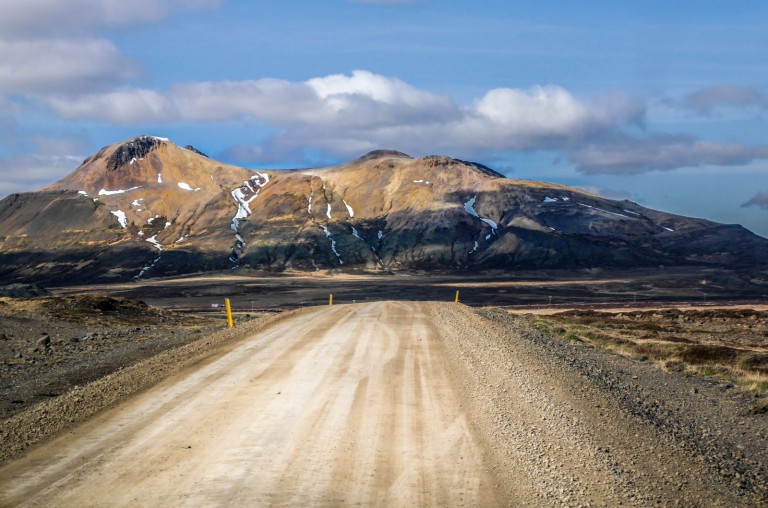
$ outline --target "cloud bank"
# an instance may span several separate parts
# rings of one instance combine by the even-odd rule
[[[261,147],[233,147],[230,153],[242,162],[254,162],[296,153],[306,148],[320,149],[340,157],[382,147],[393,147],[403,150],[478,154],[490,152],[547,150],[560,152],[583,174],[635,174],[701,166],[734,166],[768,158],[768,145],[750,146],[738,143],[718,143],[683,135],[641,133],[647,106],[625,94],[617,93],[587,101],[576,97],[567,90],[555,85],[535,86],[528,89],[508,88],[491,89],[467,105],[459,104],[449,97],[422,90],[398,79],[358,69],[349,75],[335,74],[299,82],[274,79],[180,83],[164,91],[140,88],[123,88],[99,93],[47,95],[41,100],[63,118],[93,120],[120,125],[144,123],[256,121],[273,128],[276,134]],[[691,99],[701,108],[713,108],[722,104],[755,102],[733,90],[707,89]]]
[[[271,79],[190,83],[179,84],[166,91],[137,88],[125,88],[102,93],[48,96],[42,100],[62,118],[95,120],[124,125],[141,122],[220,122],[250,119],[279,127],[282,132],[275,142],[284,146],[308,144],[337,153],[368,147],[392,146],[448,148],[502,150],[512,149],[531,150],[572,146],[597,132],[642,120],[642,108],[628,96],[617,94],[589,103],[579,100],[566,90],[555,85],[537,86],[527,89],[498,88],[489,91],[468,106],[460,105],[448,97],[421,90],[398,79],[359,70],[347,75],[330,75],[299,82]]]

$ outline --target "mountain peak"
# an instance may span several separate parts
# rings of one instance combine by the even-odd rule
[[[118,146],[107,161],[107,169],[111,170],[115,170],[135,159],[141,159],[159,146],[168,142],[168,138],[163,138],[152,136],[142,135],[127,141]]]
[[[409,155],[395,150],[383,149],[379,149],[370,152],[358,158],[355,162],[360,162],[379,159],[384,158],[400,158],[413,159],[413,157]]]

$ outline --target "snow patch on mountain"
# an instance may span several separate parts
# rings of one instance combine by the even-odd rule
[[[189,191],[197,192],[201,190],[199,187],[193,189],[190,185],[184,182],[177,182],[178,187],[184,190]]]
[[[352,207],[344,200],[343,199],[343,203],[347,209],[350,219],[354,217],[354,211]]]
[[[126,215],[123,211],[119,210],[115,211],[111,211],[110,213],[116,217],[117,217],[118,221],[123,228],[127,228],[127,219]]]
[[[101,189],[98,193],[99,196],[107,196],[121,194],[142,188],[140,186],[136,186],[128,189],[112,190]]]
[[[152,244],[157,250],[161,251],[163,250],[163,246],[159,243],[157,239],[157,235],[154,235],[146,240],[147,242]]]

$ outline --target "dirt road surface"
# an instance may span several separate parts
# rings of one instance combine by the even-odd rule
[[[439,341],[422,305],[390,302],[326,308],[291,319],[255,336],[217,360],[173,378],[0,470],[0,504],[42,506],[142,505],[147,506],[378,505],[401,506],[432,505],[493,505],[498,499],[483,460],[482,450],[470,431]]]
[[[649,365],[568,343],[541,333],[505,312],[475,312],[460,304],[379,302],[318,308],[287,316],[222,353],[188,368],[0,469],[0,505],[55,506],[616,506],[768,506],[768,427],[764,414],[750,414],[748,401],[711,381],[664,372]]]

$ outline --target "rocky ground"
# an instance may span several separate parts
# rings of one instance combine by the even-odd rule
[[[676,506],[768,506],[768,417],[755,413],[751,395],[726,388],[719,380],[664,371],[646,362],[626,358],[540,332],[527,320],[502,311],[452,312],[444,306],[435,309],[448,350],[461,371],[462,389],[467,393],[476,430],[491,451],[499,483],[506,484],[513,500],[517,490],[536,491],[536,500],[523,499],[517,504],[577,506]]]
[[[3,317],[1,321],[7,330],[4,351],[14,350],[11,361],[4,360],[0,399],[5,409],[0,424],[0,464],[78,424],[86,421],[108,408],[193,364],[205,361],[240,340],[280,319],[282,314],[245,314],[235,318],[235,328],[227,329],[224,319],[203,318],[147,307],[141,302],[101,297],[70,298],[45,298],[32,300],[2,301]],[[94,302],[117,306],[116,310],[100,310],[91,308]],[[20,346],[27,348],[27,353],[15,353]],[[41,336],[41,326],[51,331]],[[9,308],[16,308],[16,316],[11,315]],[[43,319],[34,319],[35,313]]]
[[[146,306],[142,301],[98,296],[71,296],[62,298],[50,297],[28,298],[0,298],[0,421],[5,419],[45,400],[59,396],[76,386],[85,384],[143,359],[201,338],[225,326],[221,318],[181,314]]]

